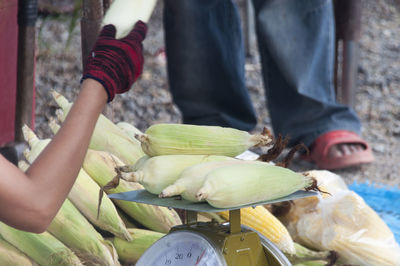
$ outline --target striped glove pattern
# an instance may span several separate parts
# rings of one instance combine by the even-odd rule
[[[144,60],[142,43],[147,33],[147,25],[141,21],[138,21],[131,32],[126,37],[119,39],[115,39],[116,29],[112,24],[103,27],[89,56],[84,70],[81,82],[88,78],[94,79],[101,83],[105,89],[108,95],[108,102],[112,101],[115,95],[128,91],[142,72]]]

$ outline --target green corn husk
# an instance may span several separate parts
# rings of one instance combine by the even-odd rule
[[[177,213],[173,210],[169,210],[168,208],[126,201],[116,200],[113,202],[118,206],[128,215],[136,221],[148,228],[152,230],[165,233],[169,231],[171,227],[181,224],[181,221]],[[116,175],[115,168],[123,165],[123,163],[117,158],[109,153],[101,151],[97,151],[89,149],[84,160],[83,167],[88,174],[102,187],[109,183]],[[108,193],[117,193],[143,189],[143,186],[137,183],[129,182],[120,179],[118,187],[105,191]]]
[[[37,266],[38,264],[36,263],[30,258],[21,251],[15,247],[5,240],[0,236],[0,265],[5,266],[11,265],[16,266]]]
[[[114,265],[118,262],[118,258],[113,256],[115,253],[110,246],[86,219],[67,198],[49,226],[48,231],[70,248],[77,254],[80,259],[84,258],[90,263],[102,262],[106,265]],[[27,160],[32,163],[49,142],[48,140],[41,141],[27,126],[24,126],[22,130],[25,138],[31,148],[29,153],[24,153]],[[94,212],[97,210],[94,207]]]
[[[203,185],[197,193],[195,197],[199,200],[205,199],[209,204],[216,208],[223,208],[236,207],[257,202],[276,199],[286,196],[298,190],[306,188],[313,189],[314,180],[311,178],[292,171],[286,168],[267,164],[257,163],[241,163],[221,167],[213,170],[208,173],[206,177]]]
[[[153,244],[158,240],[166,234],[143,229],[131,228],[133,229],[128,229],[133,239],[130,243],[126,241],[115,237],[112,241],[118,253],[120,260],[126,263],[135,263],[146,250]]]
[[[129,136],[132,140],[136,140],[135,135],[139,134],[143,134],[143,132],[142,132],[138,129],[129,123],[125,122],[118,122],[116,125]]]
[[[139,167],[138,165],[136,171],[127,173],[121,173],[123,179],[129,181],[137,182],[144,186],[145,189],[151,193],[158,194],[165,188],[177,180],[182,172],[186,168],[202,162],[235,160],[234,158],[225,156],[205,155],[162,155],[158,156],[152,157],[141,163]]]
[[[61,208],[48,228],[48,231],[58,239],[74,251],[81,260],[85,263],[92,264],[101,263],[104,265],[118,265],[118,257],[115,257],[115,253],[110,246],[110,243],[104,240],[103,238],[82,215],[68,199],[66,199]]]
[[[266,146],[272,142],[272,137],[265,135],[252,135],[247,132],[231,128],[212,126],[203,126],[176,124],[157,124],[150,126],[143,134],[135,136],[141,143],[142,148],[145,153],[150,156],[177,154],[206,155],[221,155],[234,157],[242,153],[252,147],[259,146]]]
[[[127,240],[131,240],[130,236],[123,222],[119,216],[115,207],[115,206],[109,198],[104,199],[101,209],[101,215],[97,218],[97,208],[99,185],[82,169],[81,169],[75,182],[68,196],[68,198],[90,222],[99,228]],[[38,138],[33,131],[26,126],[24,126],[22,130],[26,141],[27,141],[32,150],[24,152],[25,158],[31,163],[35,160],[40,153],[50,141],[49,139],[42,140]],[[56,130],[57,126],[54,121],[50,123],[52,128]]]
[[[3,238],[31,258],[40,265],[48,266],[52,265],[67,266],[77,265],[75,266],[83,266],[83,265],[77,256],[66,246],[52,235],[47,232],[36,234],[15,229],[5,224],[0,222],[0,233]]]
[[[328,261],[320,260],[312,260],[308,261],[304,261],[300,263],[291,264],[294,266],[322,266],[331,265],[326,262]]]
[[[177,195],[181,195],[183,199],[190,201],[195,202],[199,201],[196,198],[196,194],[203,184],[206,176],[209,172],[220,167],[242,162],[242,160],[231,158],[231,160],[219,161],[215,161],[200,163],[187,168],[182,171],[178,179],[172,184],[168,186],[163,189],[159,196],[162,197],[169,197]]]
[[[140,158],[144,155],[144,153],[141,148],[140,142],[136,140],[132,139],[126,134],[120,128],[107,118],[101,114],[96,124],[92,137],[90,141],[89,148],[96,150],[106,151],[111,153],[115,155],[119,158],[126,164],[133,164]],[[65,117],[69,110],[72,105],[65,97],[58,93],[52,90],[52,95],[57,103],[63,110],[64,116],[60,117],[61,121],[64,121]]]
[[[295,254],[289,254],[285,253],[285,254],[290,262],[294,265],[316,265],[314,266],[321,265],[334,265],[334,264],[338,258],[336,252],[330,251],[317,251],[311,250],[300,244],[296,242],[292,242],[294,243],[295,250]]]

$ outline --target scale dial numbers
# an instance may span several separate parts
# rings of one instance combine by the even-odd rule
[[[219,251],[204,237],[198,233],[186,231],[178,231],[167,235],[152,245],[140,258],[136,265],[139,266],[149,265],[154,266],[224,266],[226,265],[225,261]]]

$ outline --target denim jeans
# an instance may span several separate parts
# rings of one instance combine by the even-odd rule
[[[319,135],[332,130],[343,129],[360,133],[360,121],[353,110],[336,102],[333,84],[334,34],[334,22],[332,4],[330,0],[252,0],[255,11],[255,21],[258,44],[261,60],[266,99],[274,133],[290,137],[290,145],[302,142],[309,146]],[[227,126],[249,131],[255,127],[257,122],[256,115],[245,82],[244,65],[245,61],[243,41],[238,11],[232,0],[164,0],[164,24],[168,70],[170,88],[174,101],[182,113],[184,123],[193,124]]]

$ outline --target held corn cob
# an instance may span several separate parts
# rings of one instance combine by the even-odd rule
[[[172,226],[181,224],[181,221],[177,213],[173,210],[169,210],[168,208],[136,203],[134,202],[123,201],[115,200],[115,204],[119,206],[123,211],[138,222],[150,229],[157,231],[167,233]],[[84,160],[83,167],[92,178],[102,187],[106,185],[111,180],[116,176],[115,168],[123,165],[123,163],[117,158],[109,153],[101,151],[97,151],[89,149]],[[118,187],[105,191],[108,193],[115,193],[124,192],[141,189],[144,187],[139,184],[120,180]]]
[[[215,169],[208,173],[202,187],[196,195],[197,200],[201,200],[205,199],[209,204],[217,208],[223,208],[236,207],[257,202],[276,199],[286,196],[298,190],[306,188],[309,189],[316,189],[315,180],[309,177],[294,172],[286,168],[267,164],[255,163],[241,163],[222,167]]]
[[[210,171],[220,167],[230,165],[236,163],[241,162],[241,160],[231,158],[231,160],[221,161],[215,161],[200,163],[187,168],[183,170],[179,177],[174,183],[163,189],[159,196],[160,197],[169,197],[177,195],[181,195],[185,199],[189,201],[195,202],[199,201],[196,198],[196,194],[203,184],[206,176]]]
[[[140,20],[147,23],[151,15],[157,1],[155,0],[137,0],[133,1],[119,0],[114,0],[103,18],[102,25],[113,24],[116,28],[116,37],[117,39],[121,38],[125,36],[130,32],[137,21]]]
[[[120,260],[126,263],[135,263],[144,252],[154,243],[166,234],[143,229],[131,228],[133,229],[128,229],[131,234],[133,240],[130,242],[117,238],[116,237],[112,239],[113,244],[117,250]]]
[[[142,148],[147,155],[152,156],[174,154],[222,155],[234,157],[240,154],[251,147],[258,146],[265,146],[271,143],[271,137],[264,135],[252,135],[244,131],[231,128],[227,128],[215,126],[203,126],[176,124],[156,124],[151,126],[146,130],[145,134],[137,135],[137,139],[141,142]]]
[[[18,266],[37,266],[37,264],[30,258],[18,249],[5,240],[0,236],[0,265],[5,265],[5,266],[9,265]]]
[[[47,232],[36,234],[15,229],[1,222],[0,223],[0,233],[3,238],[31,258],[40,265],[51,265],[70,266],[74,265],[79,266],[83,266],[83,265],[75,254],[67,247],[63,243]]]
[[[159,194],[163,189],[177,180],[182,171],[186,168],[199,163],[211,161],[218,161],[233,160],[233,158],[225,156],[203,155],[161,155],[147,159],[135,172],[121,173],[124,180],[137,182],[144,186],[145,189],[151,193],[155,194]]]
[[[290,254],[294,254],[296,253],[293,241],[289,233],[283,224],[263,206],[259,205],[254,208],[250,207],[241,209],[241,223],[254,229],[266,237],[270,240],[283,252]],[[218,212],[222,217],[228,220],[229,218],[229,211]]]
[[[90,222],[102,229],[127,240],[131,239],[129,234],[123,222],[119,216],[115,207],[115,206],[109,198],[104,199],[104,201],[101,207],[101,215],[97,218],[97,210],[98,192],[100,188],[98,184],[92,180],[90,176],[82,169],[81,169],[75,182],[68,196],[68,198]],[[31,148],[30,152],[26,151],[24,153],[25,157],[31,164],[35,160],[40,153],[50,141],[49,139],[42,140],[38,138],[33,131],[26,126],[24,126],[22,130],[25,138]],[[58,127],[53,119],[50,123],[51,127]]]
[[[142,150],[138,141],[134,139],[132,139],[110,120],[101,114],[96,124],[92,137],[90,141],[89,148],[97,150],[108,151],[120,158],[124,163],[129,164],[134,164],[138,159],[144,155]],[[65,117],[69,110],[72,105],[67,99],[60,94],[52,90],[53,97],[57,103],[63,110],[64,116],[59,117],[60,121],[64,121]]]

